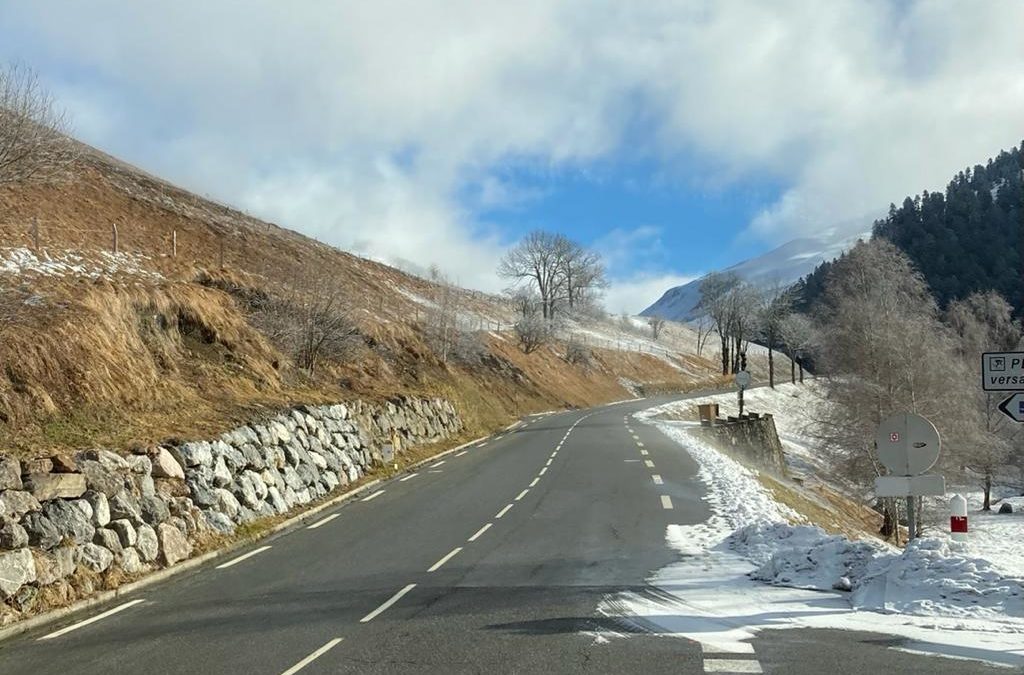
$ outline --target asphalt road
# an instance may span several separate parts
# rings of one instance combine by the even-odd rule
[[[0,644],[0,673],[47,675],[130,673],[234,673],[253,675],[340,673],[665,673],[754,672],[818,675],[822,673],[1008,673],[973,662],[912,655],[888,648],[899,642],[876,634],[812,630],[763,631],[753,642],[753,653],[718,661],[693,641],[664,637],[599,615],[596,608],[604,596],[628,589],[643,589],[650,573],[677,559],[663,541],[667,524],[696,524],[707,518],[695,461],[654,428],[624,421],[624,416],[657,403],[649,400],[529,419],[525,425],[373,488],[366,496],[321,513],[318,520],[257,543],[248,550]],[[596,640],[594,631],[630,632],[625,639]]]

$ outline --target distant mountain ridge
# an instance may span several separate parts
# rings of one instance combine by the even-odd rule
[[[851,236],[851,226],[829,228],[819,235],[794,239],[762,255],[738,263],[722,271],[735,273],[742,279],[757,286],[765,288],[775,285],[788,287],[810,273],[823,262],[837,257],[859,239],[871,236],[867,228]],[[703,277],[682,285],[667,290],[660,299],[640,313],[644,316],[659,316],[668,320],[685,322],[696,318],[696,308],[700,298],[700,287]]]

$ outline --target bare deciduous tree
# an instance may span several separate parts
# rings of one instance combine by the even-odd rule
[[[706,343],[712,332],[713,326],[707,314],[701,313],[693,323],[697,335],[696,348],[697,357],[701,356]]]
[[[822,333],[820,363],[829,374],[825,384],[830,405],[827,419],[818,421],[818,435],[844,460],[845,474],[861,488],[867,488],[874,476],[882,474],[873,440],[879,422],[895,412],[918,413],[940,423],[940,432],[957,413],[958,388],[968,379],[955,357],[952,337],[938,319],[937,307],[921,275],[895,246],[881,239],[856,245],[832,271],[826,284],[825,303],[821,317]],[[888,536],[897,534],[898,508],[895,500],[885,499],[880,504],[884,519],[882,533]],[[783,331],[789,347],[795,349],[789,341],[798,339]]]
[[[1021,433],[1018,426],[1010,422],[997,408],[1001,396],[982,391],[969,385],[963,393],[966,398],[960,412],[965,416],[955,428],[962,447],[960,462],[972,478],[980,479],[983,496],[983,510],[990,510],[993,482],[999,470],[1011,461],[1014,448],[1019,442]],[[994,290],[986,293],[976,293],[950,304],[945,313],[946,322],[956,335],[958,352],[973,382],[977,382],[980,376],[982,354],[986,351],[1005,351],[1015,349],[1021,338],[1021,332],[1012,315],[1012,306]]]
[[[280,348],[290,354],[298,366],[312,376],[324,361],[346,361],[363,343],[359,330],[349,314],[341,290],[322,277],[298,277],[281,294],[260,296],[252,302],[252,323]]]
[[[730,329],[733,307],[731,302],[730,293],[740,282],[739,278],[733,273],[724,273],[716,272],[706,276],[700,284],[700,291],[701,299],[697,307],[710,319],[712,328],[719,336],[721,347],[722,376],[728,375],[730,371]]]
[[[534,313],[521,317],[514,327],[520,346],[524,353],[530,354],[548,342],[551,338],[552,330],[551,323],[538,313]]]
[[[792,311],[792,298],[789,290],[777,288],[764,293],[761,297],[761,304],[758,310],[758,334],[764,345],[768,350],[769,384],[771,388],[775,388],[775,373],[774,354],[782,341],[783,324]]]
[[[603,266],[598,255],[585,249],[562,235],[535,230],[507,252],[500,263],[498,270],[499,275],[512,280],[516,284],[526,284],[536,290],[539,297],[541,318],[551,321],[561,309],[573,311],[583,309],[594,302],[600,291],[606,284]]]
[[[662,330],[665,324],[665,319],[656,315],[648,318],[648,325],[650,326],[652,334],[652,339],[656,342],[659,338]]]
[[[67,136],[69,125],[66,114],[58,109],[52,96],[41,84],[36,73],[23,64],[0,66],[0,186],[45,176],[59,169],[69,161],[72,145]]]

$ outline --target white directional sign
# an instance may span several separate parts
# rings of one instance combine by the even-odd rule
[[[1014,421],[1018,423],[1024,423],[1024,393],[1018,392],[1004,400],[999,406],[999,410]]]
[[[987,352],[982,355],[982,368],[983,390],[988,391],[1011,391],[1024,390],[1024,352]]]
[[[940,454],[940,440],[938,432],[930,421],[918,415],[905,413],[891,416],[880,424],[876,436],[876,443],[879,459],[895,476],[912,476],[924,473],[934,465]]]
[[[752,377],[750,373],[746,370],[735,373],[735,382],[737,386],[741,389],[745,389],[749,387],[752,381]]]
[[[941,496],[945,494],[945,484],[943,476],[933,475],[921,475],[919,476],[880,476],[875,479],[875,496],[880,497],[934,496]]]

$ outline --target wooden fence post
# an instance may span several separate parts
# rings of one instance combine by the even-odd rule
[[[222,234],[219,239],[219,265],[220,269],[224,269],[225,249],[225,244],[224,237]]]
[[[175,228],[172,232],[171,245],[172,243],[171,250],[171,257],[176,259],[177,255],[177,232]]]
[[[40,239],[38,217],[34,217],[32,231],[34,250],[38,253],[40,249]]]
[[[115,254],[119,253],[119,238],[117,224],[112,222],[112,239],[113,253]]]

